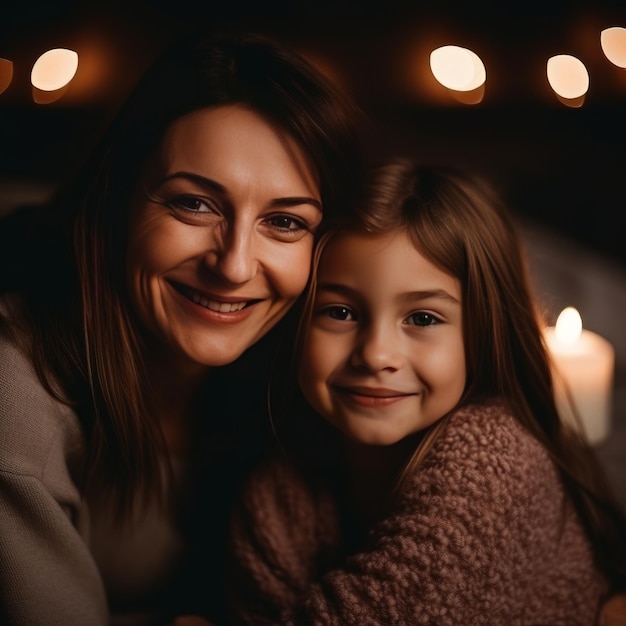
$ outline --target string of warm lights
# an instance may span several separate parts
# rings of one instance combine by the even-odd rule
[[[439,83],[448,89],[456,99],[466,103],[478,103],[482,98],[486,81],[486,70],[483,62],[477,54],[467,48],[451,45],[446,45],[432,51],[430,57],[430,66],[432,74]],[[588,70],[581,60],[572,55],[563,54],[549,57],[546,64],[546,72],[548,83],[560,101],[570,107],[578,107],[582,105],[590,83]],[[610,27],[600,32],[600,42],[603,53],[610,62],[621,68],[626,68],[626,28],[618,27]],[[468,94],[475,94],[474,99],[468,98]]]
[[[454,45],[444,45],[430,52],[430,69],[434,77],[457,100],[466,104],[478,104],[484,97],[487,74],[484,62],[475,52],[467,48]],[[79,61],[77,52],[64,48],[55,48],[43,53],[34,63],[31,73],[31,80],[34,101],[39,104],[48,104],[61,98],[78,70]],[[590,82],[589,73],[583,61],[572,55],[560,54],[549,58],[546,63],[546,78],[559,101],[570,107],[580,107],[589,89]],[[600,34],[601,49],[608,60],[617,67],[626,68],[626,28],[615,26],[602,30]],[[0,95],[8,88],[13,79],[13,62],[0,57]]]
[[[47,104],[61,98],[78,70],[78,53],[72,50],[64,48],[55,48],[45,52],[38,57],[31,70],[31,84],[33,88],[33,100],[40,104]],[[12,82],[13,76],[13,62],[7,59],[0,59],[0,93],[6,90]]]

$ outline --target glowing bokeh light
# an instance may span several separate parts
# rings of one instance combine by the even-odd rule
[[[55,91],[64,87],[74,78],[78,68],[78,54],[72,50],[61,48],[49,50],[40,56],[33,66],[31,73],[31,82],[34,87],[42,91]]]
[[[452,45],[447,45],[433,50],[430,55],[430,68],[436,80],[446,88],[457,91],[472,91],[483,85],[486,79],[486,70],[482,61],[472,50]]]
[[[558,343],[564,346],[572,346],[578,341],[582,333],[582,319],[577,309],[573,307],[566,307],[559,315],[555,327],[555,338]]]
[[[4,92],[8,88],[12,81],[13,77],[13,62],[4,58],[0,58],[0,94]]]
[[[618,27],[612,27],[606,29],[601,32],[600,39],[602,50],[609,61],[620,68],[626,68],[626,28]]]
[[[589,74],[584,64],[576,57],[569,55],[558,55],[550,58],[547,62],[547,78],[551,87],[557,95],[567,99],[575,99],[579,98],[587,93],[589,86]]]

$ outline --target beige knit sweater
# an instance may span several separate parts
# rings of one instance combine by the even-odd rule
[[[121,530],[114,525],[110,511],[82,498],[80,486],[80,468],[86,449],[78,417],[69,407],[50,396],[40,383],[28,358],[13,342],[0,335],[0,626],[110,626],[115,623],[136,625],[152,623],[152,596],[159,596],[169,583],[170,573],[178,563],[182,541],[169,515],[152,509]],[[121,602],[137,598],[148,606],[133,610],[133,615],[110,613],[114,600]],[[4,302],[0,297],[0,313],[6,313]]]
[[[455,414],[425,464],[416,471],[391,513],[371,530],[359,552],[331,567],[333,556],[339,550],[342,539],[331,494],[311,487],[285,462],[277,457],[252,475],[233,519],[232,568],[229,575],[234,624],[353,625],[399,625],[476,626],[480,625],[591,626],[595,621],[607,585],[594,565],[591,549],[555,468],[543,447],[498,405],[468,407]]]

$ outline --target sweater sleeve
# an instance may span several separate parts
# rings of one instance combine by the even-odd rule
[[[11,343],[1,339],[0,344],[0,623],[10,626],[105,626],[109,621],[104,588],[87,544],[87,527],[86,508],[82,506],[79,491],[73,479],[73,465],[82,449],[82,440],[78,421],[72,411],[49,396],[39,383],[24,355]]]
[[[336,510],[329,492],[317,489],[305,482],[299,472],[279,455],[260,464],[249,478],[232,517],[230,532],[230,557],[227,568],[226,585],[231,612],[228,623],[255,626],[278,623],[285,608],[295,606],[299,599],[329,566],[336,554],[339,538]]]
[[[391,514],[373,528],[364,548],[308,586],[290,605],[285,604],[275,624],[351,626],[424,624],[442,626],[465,624],[525,624],[540,623],[582,625],[594,624],[600,588],[588,548],[580,537],[580,528],[567,508],[557,472],[542,447],[509,416],[492,407],[474,411],[464,410],[454,416],[426,463],[414,473]]]

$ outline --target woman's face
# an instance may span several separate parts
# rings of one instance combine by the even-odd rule
[[[156,346],[202,366],[220,366],[232,362],[270,330],[282,318],[304,288],[309,274],[314,232],[323,217],[317,177],[307,158],[288,134],[249,109],[234,105],[196,111],[176,121],[166,134],[137,191],[131,211],[127,265],[130,294],[139,316],[155,339]]]

